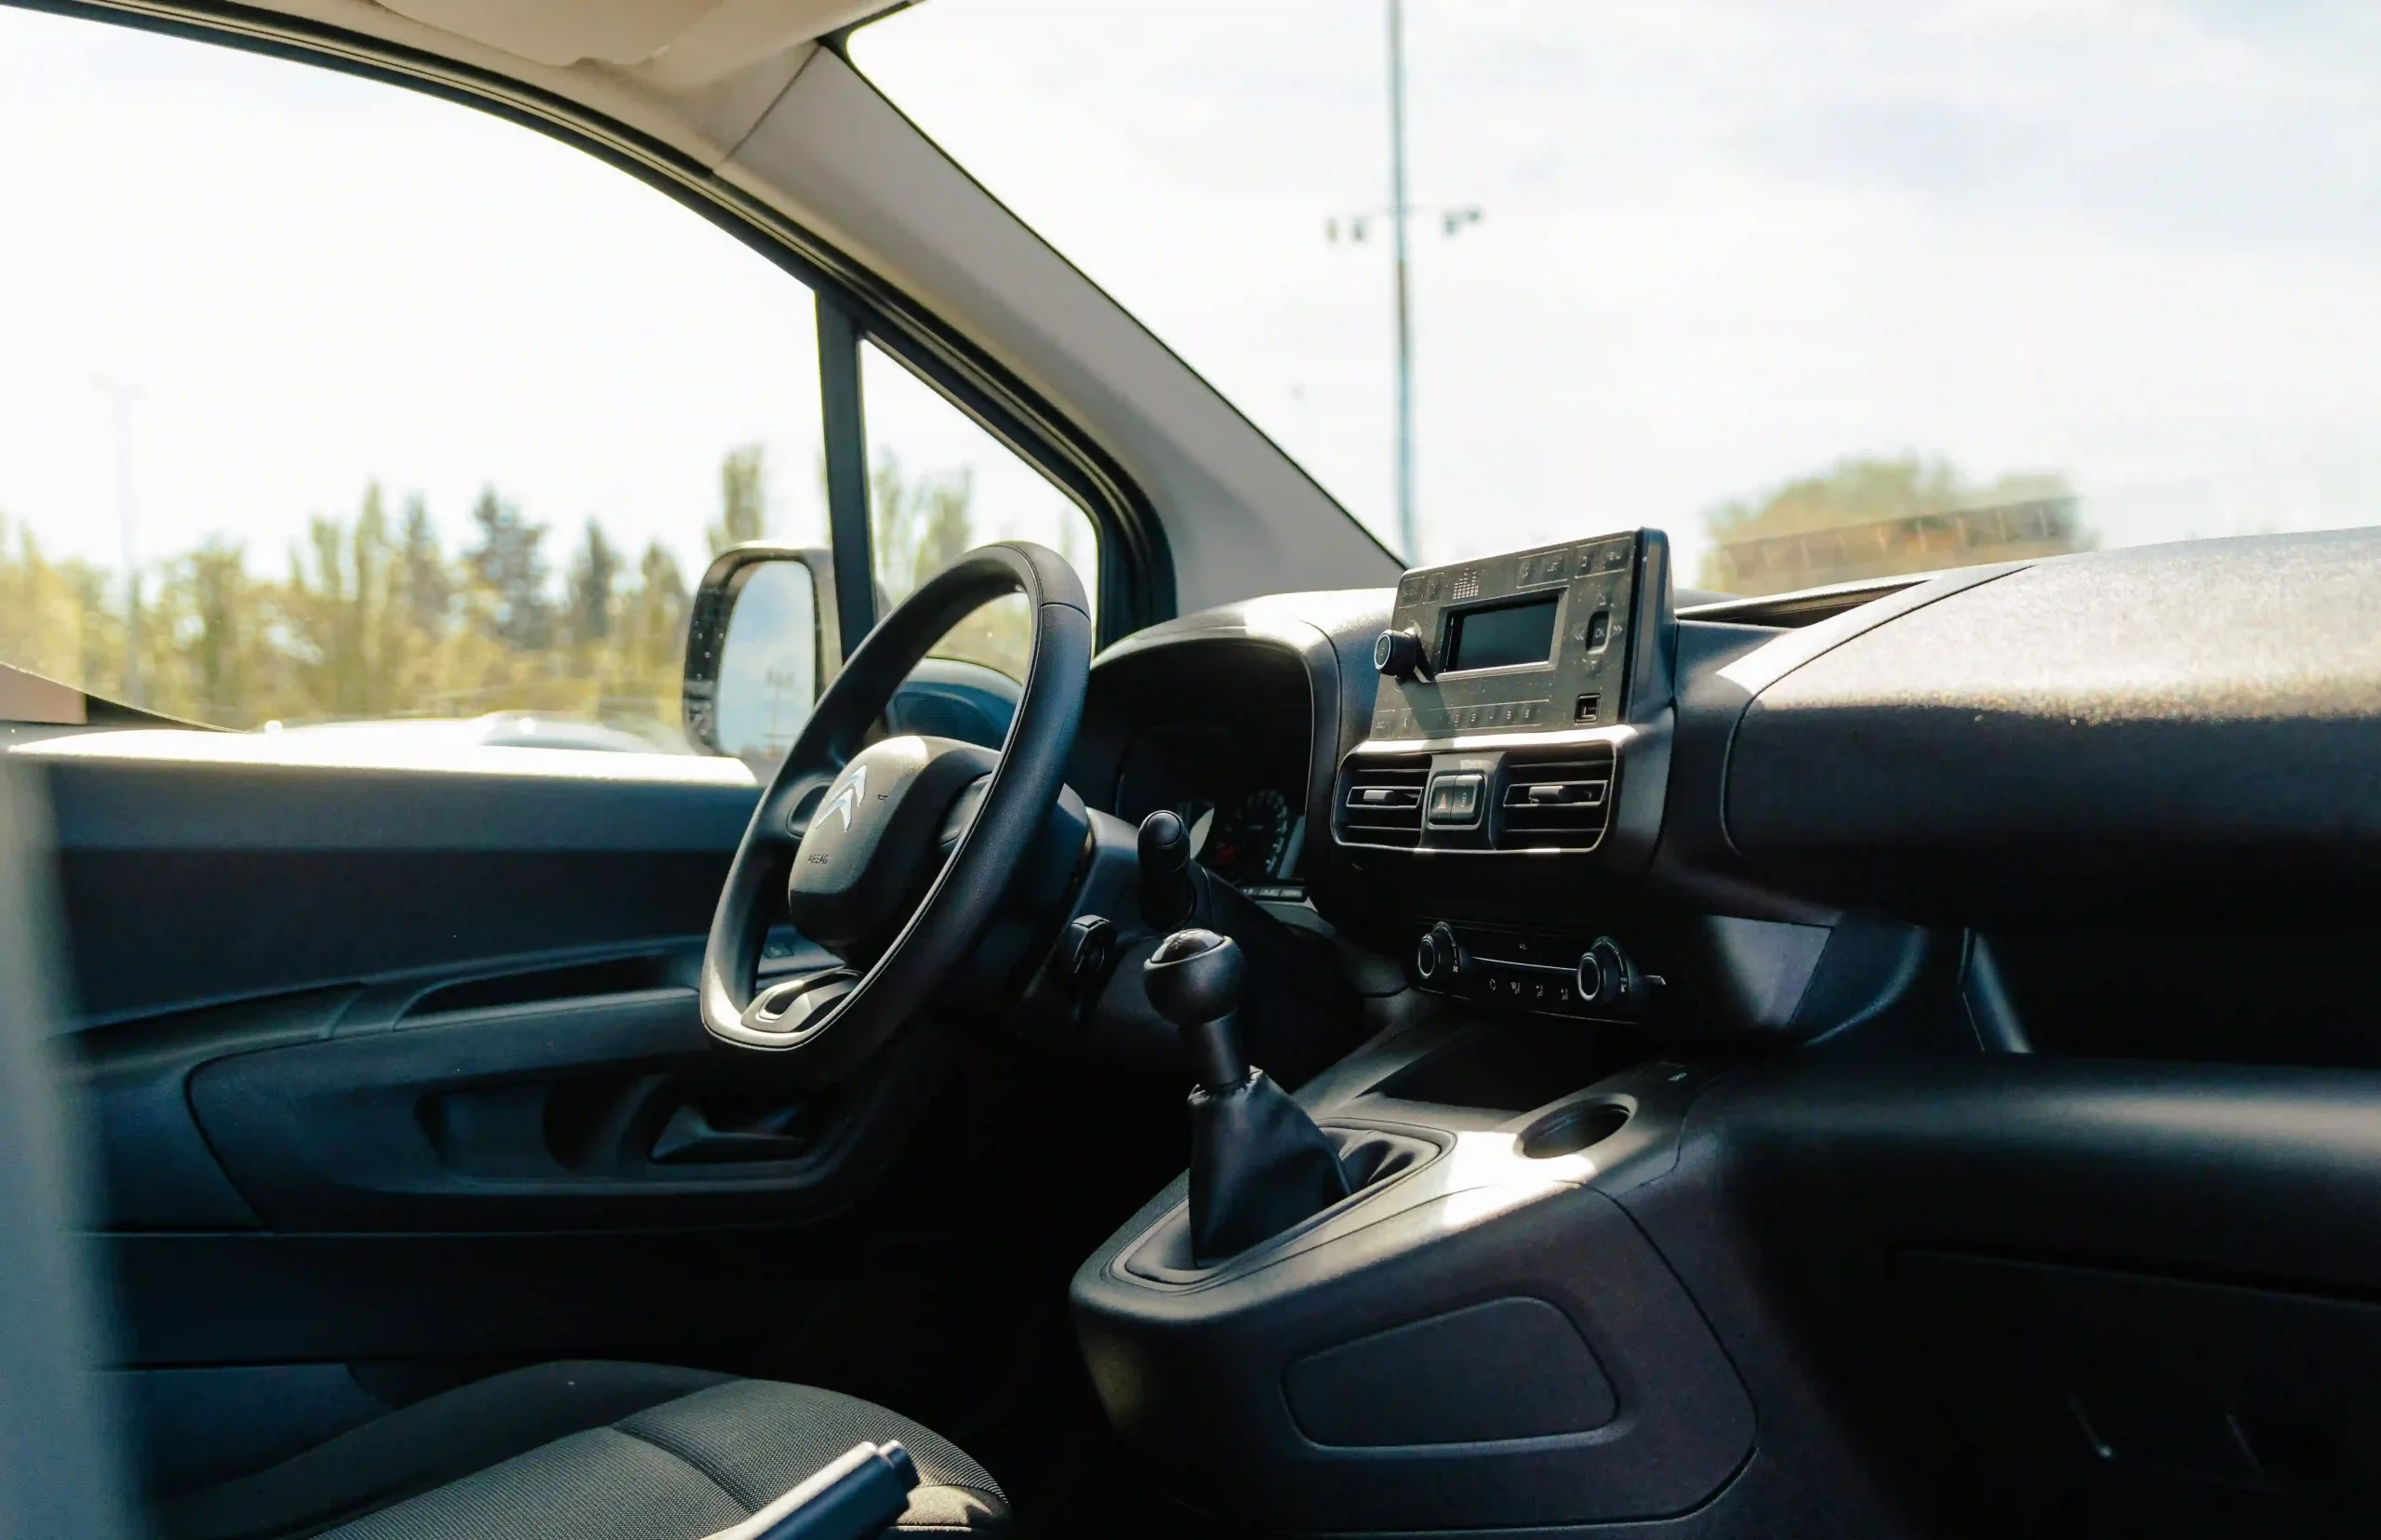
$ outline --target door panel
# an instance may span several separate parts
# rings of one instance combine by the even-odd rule
[[[701,936],[757,792],[733,763],[688,758],[680,780],[653,777],[654,760],[635,755],[643,778],[602,754],[532,750],[479,751],[502,768],[478,771],[272,764],[268,748],[247,749],[248,763],[179,758],[188,734],[145,734],[121,751],[91,737],[30,755],[47,767],[75,987],[86,1021],[105,1022],[225,1001],[618,943]]]
[[[155,1370],[180,1426],[234,1420],[257,1384],[315,1384],[311,1365],[377,1365],[377,1383],[410,1384],[566,1354],[738,1364],[874,1255],[865,1221],[826,1219],[856,1209],[929,1105],[951,1040],[921,1029],[857,1084],[824,1098],[775,1085],[757,1055],[727,1055],[702,1032],[691,987],[717,890],[755,795],[733,763],[688,760],[680,779],[630,778],[612,756],[520,751],[501,774],[189,762],[146,735],[118,750],[96,736],[22,755],[46,769],[81,1025],[67,1041],[101,1156],[97,1217],[120,1304],[116,1357],[143,1405]],[[236,1440],[157,1473],[177,1482],[237,1467],[246,1447]],[[316,1396],[281,1441],[328,1435],[352,1399]],[[772,937],[770,968],[820,955],[789,932]],[[230,1364],[272,1373],[223,1375],[184,1372]]]

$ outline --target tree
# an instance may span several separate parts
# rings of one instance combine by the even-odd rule
[[[731,546],[762,538],[765,525],[765,445],[754,443],[731,450],[724,457],[721,467],[722,517],[706,530],[710,552],[714,557]]]
[[[897,454],[882,450],[871,478],[871,539],[877,580],[891,603],[898,603],[974,545],[972,471],[966,469],[913,479],[906,475]]]
[[[675,559],[658,540],[649,542],[639,563],[639,582],[628,609],[631,622],[625,629],[632,656],[645,669],[676,668],[683,655],[688,610],[688,591]]]
[[[307,541],[290,552],[289,577],[276,607],[298,657],[297,677],[303,695],[299,715],[342,718],[382,714],[395,703],[385,616],[391,607],[393,555],[381,488],[377,481],[367,484],[354,524],[319,514],[309,521]]]
[[[525,519],[517,505],[500,500],[492,486],[485,486],[471,513],[481,542],[464,556],[478,589],[486,632],[516,650],[536,651],[549,645],[553,634],[553,605],[545,592],[548,570],[539,548],[548,528]]]
[[[1707,511],[1703,521],[1711,543],[1700,567],[1702,585],[1729,592],[1754,594],[1990,561],[2055,554],[2092,547],[2097,540],[2081,523],[2074,495],[2065,477],[2054,472],[2011,472],[1983,483],[1970,481],[1943,458],[1910,455],[1897,458],[1846,458],[1823,471],[1787,482],[1760,498],[1730,502]]]
[[[871,476],[871,523],[877,580],[886,603],[898,603],[978,542],[974,521],[972,471],[965,469],[914,478],[906,476],[896,455],[882,452]],[[934,656],[980,663],[1021,681],[1031,651],[1031,616],[1020,594],[989,602],[955,624],[932,649]]]
[[[658,541],[650,541],[638,561],[635,582],[621,592],[617,607],[617,617],[605,657],[599,708],[605,720],[625,724],[632,722],[673,735],[678,722],[683,665],[689,603],[686,587],[675,559]]]
[[[81,683],[89,661],[83,605],[88,587],[73,564],[49,562],[30,526],[19,524],[11,551],[7,519],[0,515],[0,661],[65,683]]]
[[[454,595],[454,583],[422,497],[418,492],[407,498],[400,546],[400,588],[407,622],[427,637],[435,637],[445,632]]]
[[[486,486],[472,507],[472,545],[457,558],[445,553],[423,498],[408,495],[399,514],[376,480],[351,514],[316,514],[288,550],[286,575],[252,575],[242,545],[218,537],[178,557],[144,567],[138,670],[149,704],[166,714],[237,727],[404,715],[471,716],[492,710],[549,711],[592,718],[640,733],[659,748],[680,748],[680,680],[689,604],[686,580],[667,547],[649,541],[633,565],[592,517],[556,584],[543,551],[548,529]],[[118,699],[128,673],[126,582],[101,566],[48,557],[26,525],[0,517],[0,662]],[[763,498],[758,446],[725,458],[723,527],[753,534]]]
[[[566,585],[566,623],[572,641],[581,645],[600,644],[611,634],[616,584],[621,565],[620,556],[605,537],[597,520],[588,519],[583,546],[571,561]]]
[[[246,569],[244,547],[213,536],[183,561],[180,582],[169,577],[163,598],[169,604],[185,586],[196,632],[186,647],[193,697],[187,710],[203,722],[247,726],[264,685],[260,658],[262,606]]]

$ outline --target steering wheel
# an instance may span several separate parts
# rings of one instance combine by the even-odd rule
[[[702,1021],[713,1037],[741,1047],[798,1056],[804,1077],[831,1078],[855,1068],[898,1031],[973,948],[1055,804],[1081,717],[1093,640],[1087,602],[1078,576],[1054,551],[1020,540],[976,548],[918,589],[872,631],[829,686],[759,801],[730,867],[708,937],[698,989]],[[1000,752],[947,738],[907,736],[865,742],[901,684],[948,630],[983,604],[1020,591],[1029,602],[1031,641],[1021,697]],[[840,965],[754,989],[765,931],[789,912],[797,930],[835,955]]]

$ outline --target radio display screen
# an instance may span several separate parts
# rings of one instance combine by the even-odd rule
[[[1560,591],[1524,601],[1457,612],[1450,617],[1443,671],[1473,670],[1528,664],[1544,664],[1551,661]]]

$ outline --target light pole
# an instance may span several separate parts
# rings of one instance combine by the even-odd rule
[[[1418,532],[1415,501],[1412,321],[1407,224],[1415,213],[1435,213],[1447,237],[1483,218],[1478,206],[1416,210],[1408,202],[1405,160],[1403,0],[1388,0],[1390,145],[1390,203],[1386,210],[1361,211],[1326,221],[1327,239],[1337,242],[1344,223],[1352,241],[1363,242],[1369,219],[1385,213],[1391,229],[1393,258],[1396,379],[1395,480],[1397,525],[1402,555],[1409,562],[1419,561]]]
[[[124,696],[128,704],[142,704],[140,676],[140,597],[137,563],[136,524],[131,475],[131,407],[142,394],[137,386],[95,375],[92,384],[110,399],[113,414],[116,457],[116,490],[126,596],[126,660],[123,680]]]

